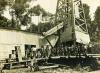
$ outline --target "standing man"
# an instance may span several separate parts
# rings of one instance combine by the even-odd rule
[[[30,71],[34,71],[38,70],[38,67],[36,57],[36,48],[33,47],[32,50],[32,54],[30,62]]]

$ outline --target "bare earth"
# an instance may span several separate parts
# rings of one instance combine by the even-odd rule
[[[81,69],[77,71],[75,69],[65,68],[61,68],[51,69],[47,69],[34,72],[35,71],[30,71],[30,69],[28,68],[21,68],[19,69],[6,70],[3,70],[3,73],[100,73],[100,70],[96,71],[87,72],[86,70]]]

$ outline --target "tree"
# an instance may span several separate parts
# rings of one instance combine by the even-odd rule
[[[29,12],[30,14],[39,16],[41,13],[43,16],[47,16],[47,12],[39,5],[37,5],[35,6],[29,10]]]
[[[34,15],[39,16],[41,13],[42,15],[42,17],[45,18],[51,17],[53,15],[50,13],[45,11],[40,5],[37,5],[35,6],[28,11],[29,15],[32,15],[30,16]],[[28,31],[33,32],[31,31],[39,33],[44,32],[50,29],[52,25],[51,26],[51,22],[49,22],[41,23],[41,22],[37,25],[39,26],[36,26],[32,24],[30,28],[29,27],[30,30]]]
[[[8,20],[6,17],[2,16],[3,12],[5,9],[5,8],[8,4],[7,0],[0,0],[0,27],[7,27],[9,25]],[[10,21],[9,20],[9,22],[10,22]]]
[[[51,27],[51,24],[49,22],[45,23],[41,23],[37,26],[33,23],[31,23],[31,16],[33,15],[37,15],[38,17],[41,13],[43,17],[47,17],[45,16],[49,17],[47,16],[52,16],[52,14],[48,12],[47,12],[39,5],[37,5],[30,9],[28,3],[28,2],[32,0],[10,0],[6,3],[5,4],[6,0],[0,0],[1,1],[3,2],[0,2],[1,5],[0,10],[3,11],[4,7],[8,4],[10,8],[10,15],[12,16],[12,20],[11,21],[6,18],[7,17],[0,16],[0,23],[2,27],[8,27],[13,28],[20,29],[20,26],[23,25],[28,26],[26,25],[30,24],[30,28],[26,31],[34,32],[38,32],[39,34],[42,30],[43,32],[49,30],[47,29],[51,29],[48,27]],[[39,28],[41,28],[40,31],[39,33]]]
[[[87,4],[83,4],[84,11],[87,24],[88,24],[89,27],[91,23],[91,19],[89,14],[90,12],[90,8]]]
[[[100,28],[100,6],[98,6],[95,12],[95,17],[94,21],[96,22],[97,27]],[[99,30],[100,30],[100,29],[99,29]]]
[[[7,0],[0,0],[0,15],[1,13],[5,8],[8,3]]]
[[[100,53],[100,43],[99,45],[100,39],[100,6],[98,6],[95,12],[94,16],[94,20],[92,22],[92,26],[91,24],[92,28],[92,33],[91,31],[92,35],[92,40],[94,43],[93,49],[94,48],[96,49],[92,51],[95,53]]]
[[[38,26],[34,24],[32,24],[31,23],[30,28],[27,29],[28,32],[31,32],[38,33]]]
[[[27,8],[30,6],[26,3],[29,1],[32,1],[30,0],[15,0],[14,4],[12,5],[12,9],[13,9],[11,13],[11,14],[14,21],[14,17],[13,16],[15,16],[16,22],[17,23],[13,26],[16,28],[20,27],[22,25],[27,25],[30,19],[29,18],[28,14],[27,13]],[[12,21],[12,26],[14,24]]]
[[[94,33],[95,37],[95,41],[99,41],[100,39],[100,6],[98,6],[95,12],[94,18],[95,16],[94,20],[95,26],[96,27],[95,30],[95,35]]]
[[[93,27],[90,25],[92,25],[91,22],[91,18],[89,14],[90,12],[90,8],[87,4],[83,4],[83,7],[86,20],[88,31],[91,37],[91,32]]]

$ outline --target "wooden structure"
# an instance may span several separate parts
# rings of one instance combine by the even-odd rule
[[[0,29],[0,60],[6,60],[4,59],[9,58],[9,54],[12,54],[12,51],[15,50],[15,46],[20,46],[20,50],[23,58],[24,57],[25,57],[26,52],[25,54],[25,49],[29,49],[33,46],[34,47],[39,48],[39,41],[40,35],[39,34],[31,33],[23,31],[14,30],[12,29],[13,30],[9,29]]]

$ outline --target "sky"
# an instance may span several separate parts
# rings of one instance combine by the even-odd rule
[[[53,13],[55,13],[56,9],[57,0],[39,0],[32,2],[35,3],[30,5],[39,4],[47,11]],[[99,7],[100,5],[100,0],[82,0],[82,2],[88,4],[90,7],[90,14],[93,19],[93,16],[98,5]]]
[[[39,5],[47,11],[54,14],[56,10],[57,0],[33,0],[30,4],[29,2],[30,6],[31,7],[32,7],[38,4],[41,4]],[[98,6],[100,6],[100,0],[82,0],[82,2],[88,4],[90,7],[90,15],[93,20],[93,18],[94,14],[97,7]],[[10,19],[11,19],[11,15],[10,17],[8,7],[7,9],[4,13],[4,17],[5,16]]]

